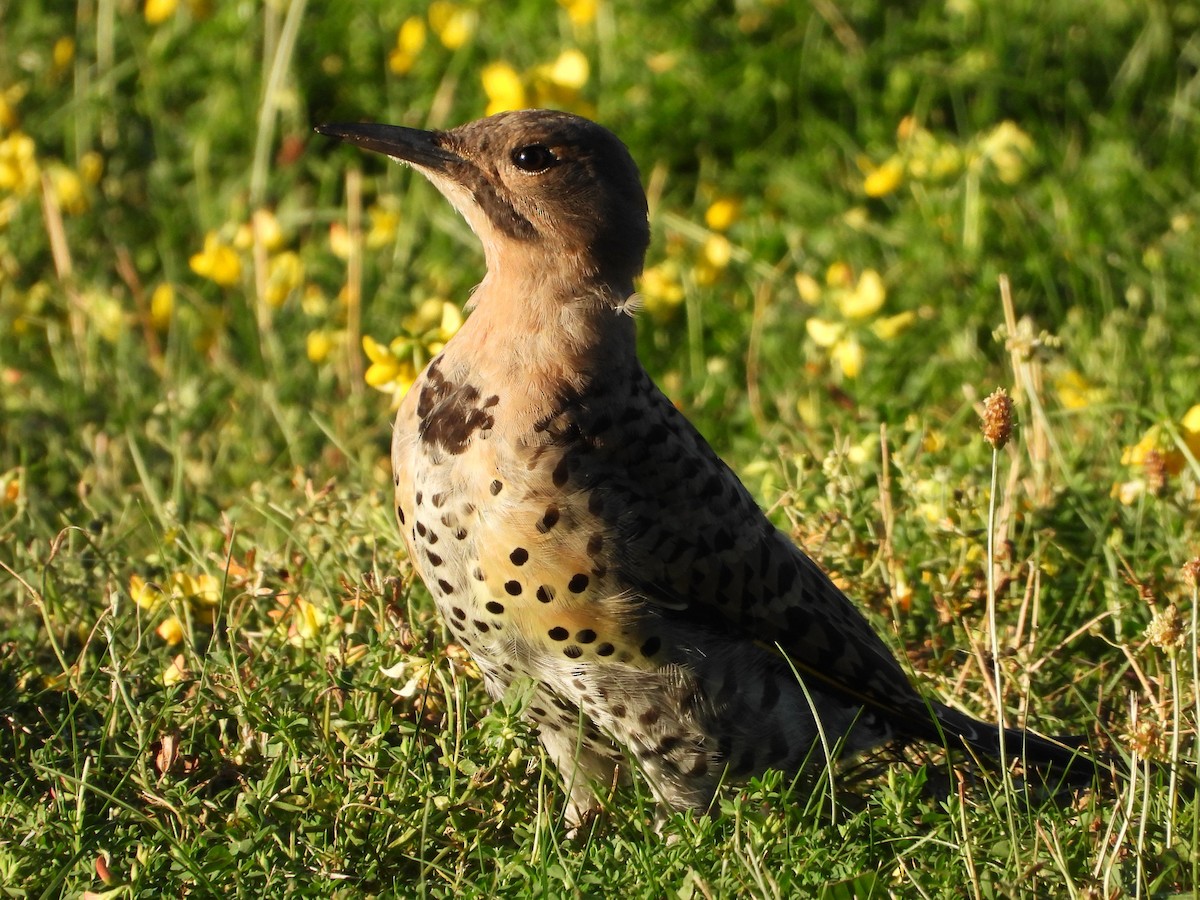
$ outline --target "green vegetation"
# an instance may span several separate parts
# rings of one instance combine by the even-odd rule
[[[1047,897],[1192,896],[1200,822],[1195,581],[1184,566],[1200,554],[1200,193],[1200,6],[1193,2],[882,2],[870,0],[402,4],[119,0],[34,4],[0,0],[0,862],[0,896],[210,896]],[[969,766],[962,781],[932,749],[805,791],[776,776],[722,795],[719,817],[671,820],[659,839],[643,788],[620,791],[588,834],[566,839],[560,792],[513,700],[490,705],[468,657],[447,643],[392,523],[387,448],[391,402],[452,330],[483,263],[473,235],[429,186],[401,169],[312,135],[314,122],[360,119],[446,127],[510,104],[548,104],[593,114],[627,141],[650,189],[654,230],[640,337],[646,366],[774,513],[863,605],[932,694],[994,718],[997,647],[1005,716],[1048,733],[1080,733],[1132,762],[1134,778],[1057,803]],[[978,404],[999,385],[1016,399],[1018,431],[996,456],[979,433]],[[995,621],[989,628],[989,504],[993,501]]]

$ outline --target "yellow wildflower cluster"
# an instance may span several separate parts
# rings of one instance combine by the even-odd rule
[[[741,213],[741,200],[721,195],[706,208],[704,219],[709,231],[696,241],[687,242],[678,234],[668,239],[665,259],[644,271],[639,282],[638,305],[659,321],[668,321],[685,300],[685,282],[701,286],[713,285],[732,262],[735,246],[724,233],[736,223]]]
[[[381,197],[367,209],[369,227],[364,237],[365,246],[370,249],[379,249],[392,243],[396,236],[400,220],[398,199],[390,194]],[[352,236],[345,223],[339,221],[330,225],[330,245],[332,253],[339,259],[346,260],[350,257]]]
[[[230,230],[208,232],[205,237],[203,249],[189,258],[189,265],[194,273],[226,288],[239,284],[242,276],[244,258],[261,261],[260,271],[256,271],[256,290],[261,301],[273,308],[281,307],[293,292],[302,286],[304,279],[304,265],[297,252],[284,248],[287,241],[278,219],[271,210],[261,209],[253,213],[249,222],[240,224],[233,228],[231,237],[226,236]]]
[[[281,625],[287,624],[287,642],[298,647],[312,641],[319,636],[329,620],[327,613],[317,606],[298,594],[283,593],[277,596],[277,607],[268,612],[268,616]]]
[[[215,577],[206,573],[195,575],[184,572],[173,572],[160,583],[148,581],[138,574],[131,575],[129,586],[130,595],[138,607],[153,615],[166,608],[168,611],[156,628],[156,634],[172,647],[182,642],[186,634],[189,621],[209,625],[213,623],[216,611],[221,599],[221,584]]]
[[[1107,391],[1093,384],[1079,372],[1073,369],[1064,369],[1056,374],[1053,382],[1056,395],[1064,408],[1068,410],[1081,410],[1102,402],[1107,398]]]
[[[304,313],[310,317],[325,319],[324,324],[310,331],[306,338],[306,353],[310,361],[318,365],[324,363],[335,349],[346,340],[345,322],[348,305],[347,287],[343,287],[331,320],[331,304],[318,286],[308,283],[302,294],[301,303]],[[374,250],[388,246],[395,241],[400,222],[400,204],[397,197],[390,195],[381,195],[366,209],[368,227],[361,239],[366,248]],[[346,224],[340,221],[332,224],[329,231],[330,248],[334,256],[345,261],[350,257],[354,238]],[[386,356],[387,349],[372,341],[369,353]]]
[[[392,396],[393,407],[398,405],[430,358],[441,352],[446,342],[462,327],[463,319],[459,307],[449,301],[438,298],[432,298],[425,301],[402,323],[405,333],[384,346],[369,335],[363,336],[363,347],[371,364],[363,376],[369,385]]]
[[[1114,484],[1111,494],[1127,506],[1146,493],[1159,494],[1165,491],[1170,480],[1179,476],[1190,468],[1194,474],[1192,482],[1200,482],[1200,404],[1191,407],[1177,425],[1154,424],[1148,429],[1137,443],[1124,449],[1121,464],[1135,470],[1136,474],[1128,480]],[[1192,498],[1200,501],[1200,487],[1192,487]]]
[[[868,197],[882,197],[893,193],[907,180],[920,183],[934,183],[947,181],[967,169],[977,172],[990,169],[1005,184],[1015,184],[1023,178],[1035,148],[1031,138],[1013,122],[1006,120],[964,145],[939,137],[918,123],[913,116],[903,118],[897,129],[897,151],[879,166],[864,158],[859,161],[864,174],[863,191]]]
[[[482,73],[482,84],[488,100],[486,114],[533,107],[547,107],[571,110],[586,116],[595,116],[594,107],[581,99],[580,95],[590,76],[590,67],[587,57],[577,49],[563,50],[554,61],[538,65],[521,75],[509,62],[498,61],[485,66]]]
[[[0,130],[10,128],[9,133],[0,138],[0,227],[4,227],[12,218],[17,204],[25,199],[38,194],[45,173],[50,196],[62,213],[79,216],[90,208],[87,188],[99,182],[103,169],[103,159],[92,150],[81,156],[79,168],[74,169],[55,159],[39,161],[35,140],[17,128],[16,114],[8,98],[20,96],[15,91],[0,92]]]
[[[389,55],[389,69],[396,75],[406,75],[411,71],[426,44],[428,31],[432,31],[444,48],[452,51],[460,49],[471,39],[477,28],[477,15],[474,9],[446,0],[435,0],[429,6],[425,16],[409,16],[398,29],[396,44]]]
[[[826,270],[824,287],[810,275],[801,272],[796,278],[797,292],[802,301],[811,306],[823,305],[828,314],[823,316],[812,315],[806,322],[806,330],[813,343],[825,350],[846,378],[856,378],[861,372],[865,356],[862,338],[869,334],[882,341],[891,341],[915,321],[915,315],[912,311],[876,318],[886,299],[886,290],[882,277],[873,269],[866,269],[856,278],[850,266],[843,262],[835,262]]]

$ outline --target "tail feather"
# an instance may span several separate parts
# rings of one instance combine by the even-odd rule
[[[932,718],[927,720],[929,732],[914,735],[952,746],[958,744],[975,753],[992,760],[999,760],[1003,754],[1006,759],[1020,758],[1027,766],[1053,778],[1076,783],[1093,780],[1100,773],[1110,771],[1111,766],[1098,760],[1087,752],[1088,742],[1084,736],[1064,736],[1046,737],[1023,729],[1001,728],[939,703],[931,703]]]

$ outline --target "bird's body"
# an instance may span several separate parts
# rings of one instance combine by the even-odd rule
[[[595,787],[609,785],[628,760],[635,760],[666,809],[704,809],[721,780],[740,780],[771,767],[792,771],[896,738],[946,739],[994,756],[1001,739],[997,728],[923,699],[866,620],[810,559],[767,519],[739,480],[644,371],[637,357],[629,302],[648,240],[646,206],[635,166],[621,142],[600,126],[566,113],[529,111],[499,115],[443,133],[384,126],[327,126],[321,130],[413,164],[452,201],[483,241],[488,269],[465,325],[421,374],[398,411],[392,449],[398,519],[411,557],[453,636],[472,653],[494,698],[519,678],[537,685],[527,711],[570,791],[569,817],[577,822],[596,807]],[[1010,750],[1065,763],[1071,752],[1045,739],[1010,730]]]

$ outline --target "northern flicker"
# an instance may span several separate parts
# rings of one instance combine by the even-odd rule
[[[738,478],[649,377],[636,356],[632,296],[649,241],[647,205],[635,163],[616,135],[590,121],[561,111],[506,112],[442,132],[374,124],[325,124],[316,130],[410,165],[426,176],[464,217],[483,244],[487,273],[472,296],[470,318],[418,377],[398,410],[392,447],[397,516],[409,554],[449,630],[477,661],[490,695],[499,698],[516,678],[536,685],[527,713],[569,791],[568,820],[577,824],[598,808],[597,788],[607,787],[631,763],[643,772],[663,810],[704,810],[722,781],[740,781],[771,767],[793,772],[893,740],[920,738],[997,757],[1002,738],[999,728],[922,697],[869,623],[814,562],[768,520]],[[1076,757],[1063,743],[1011,729],[1002,734],[1009,755],[1064,768]]]

